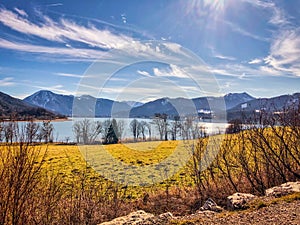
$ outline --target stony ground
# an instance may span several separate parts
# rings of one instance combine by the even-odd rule
[[[217,213],[209,211],[199,212],[195,214],[173,220],[170,224],[185,224],[189,225],[198,224],[251,224],[251,225],[258,224],[277,224],[296,225],[300,225],[300,200],[295,200],[291,202],[281,201],[266,205],[262,204],[256,206],[262,208],[251,209],[240,211]]]
[[[219,225],[228,224],[240,225],[244,224],[259,225],[280,225],[284,224],[289,225],[300,225],[300,182],[289,182],[266,190],[267,194],[268,195],[260,197],[243,193],[235,193],[234,195],[228,196],[228,203],[227,207],[230,211],[222,209],[212,199],[208,199],[204,204],[195,214],[179,217],[175,217],[169,212],[156,216],[141,210],[133,212],[126,216],[120,217],[108,222],[103,223],[100,225],[193,225],[208,224]]]
[[[297,198],[280,199],[268,198],[260,198],[255,200],[256,202],[252,203],[249,209],[245,210],[216,212],[207,210],[208,211],[199,211],[196,213],[191,215],[180,217],[174,217],[169,213],[162,214],[158,216],[154,216],[154,215],[140,210],[123,217],[116,218],[115,220],[100,224],[103,225],[203,225],[220,225],[227,224],[242,225],[247,224],[256,225],[300,225],[300,199],[298,194]]]

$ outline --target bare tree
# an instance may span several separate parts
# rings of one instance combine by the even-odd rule
[[[51,125],[51,121],[43,121],[42,126],[40,128],[40,133],[42,138],[44,139],[45,143],[52,142],[53,142],[53,132],[54,128],[52,123]]]
[[[139,123],[140,124],[138,120],[137,119],[133,119],[130,124],[130,128],[132,132],[134,140],[135,141],[137,141],[139,134],[140,130],[139,125],[140,127]]]
[[[181,128],[182,136],[184,140],[187,140],[192,139],[193,126],[193,122],[192,118],[188,117],[183,121]]]
[[[176,140],[177,138],[177,134],[178,134],[180,130],[179,130],[181,127],[180,116],[175,116],[173,121],[171,122],[171,126],[170,131],[172,136],[172,140]]]
[[[118,120],[117,123],[118,135],[119,135],[118,137],[120,142],[122,140],[125,128],[125,125],[124,120]]]
[[[148,138],[151,142],[152,136],[152,130],[151,123],[152,122],[146,124],[146,125],[148,132],[149,138]]]
[[[26,140],[30,143],[31,143],[37,138],[38,132],[40,128],[39,124],[32,121],[31,121],[27,123],[26,122],[25,129],[25,140]]]
[[[139,130],[141,131],[142,137],[145,142],[146,139],[146,137],[145,133],[148,126],[148,123],[145,121],[141,121],[139,124]]]
[[[156,113],[154,119],[153,117],[153,122],[156,126],[159,132],[160,136],[160,140],[168,140],[168,124],[169,126],[167,119],[168,118],[167,114],[164,114]]]

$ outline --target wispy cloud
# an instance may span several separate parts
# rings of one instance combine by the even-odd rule
[[[28,17],[28,14],[23,10],[19,9],[15,7],[14,10],[20,15],[24,17]]]
[[[274,6],[272,7],[273,13],[273,15],[269,21],[271,24],[278,25],[278,26],[285,25],[289,23],[287,18],[286,18],[283,10],[278,8]]]
[[[268,42],[269,40],[269,38],[263,37],[260,36],[252,33],[242,28],[238,25],[234,23],[227,21],[224,22],[224,23],[229,26],[232,30],[233,31],[242,35],[245,36],[249,37],[253,39],[265,42]]]
[[[0,22],[4,25],[14,30],[24,34],[36,36],[47,40],[60,42],[64,43],[69,40],[80,42],[95,47],[104,48],[102,49],[120,48],[125,44],[134,40],[127,36],[114,34],[108,30],[101,30],[91,25],[87,27],[78,25],[74,22],[63,19],[58,23],[54,21],[50,18],[44,15],[41,19],[45,22],[39,24],[31,22],[26,18],[19,17],[16,13],[5,9],[0,9]]]
[[[272,17],[269,19],[269,23],[280,26],[284,25],[289,24],[288,18],[286,16],[282,8],[277,7],[275,3],[270,1],[252,0],[243,0],[243,1],[248,3],[256,7],[257,7],[268,10],[272,13]]]
[[[46,6],[51,7],[62,6],[64,4],[60,3],[52,3],[54,4],[49,4]]]
[[[54,74],[60,76],[65,77],[80,78],[84,77],[84,75],[75,74],[65,73],[56,73]]]
[[[55,21],[48,17],[42,14],[38,15],[40,18],[39,23],[30,21],[30,19],[21,17],[12,11],[6,9],[0,8],[0,23],[20,33],[29,35],[31,39],[15,42],[0,38],[0,48],[3,48],[26,52],[52,55],[60,60],[93,60],[97,59],[106,60],[113,59],[116,63],[121,60],[135,59],[139,60],[142,58],[150,60],[156,58],[163,60],[172,60],[182,61],[182,57],[185,53],[180,45],[173,43],[151,43],[151,41],[144,42],[118,32],[113,32],[107,29],[102,29],[95,27],[91,22],[88,26],[80,25],[73,21],[65,19]],[[42,46],[35,41],[35,37],[41,38],[53,42],[51,46]],[[186,56],[186,62],[188,62],[188,56]],[[75,41],[77,45],[72,44]],[[81,46],[79,47],[71,47],[73,46]]]
[[[48,54],[53,55],[57,57],[60,57],[60,60],[62,60],[61,56],[64,56],[71,59],[75,58],[83,60],[85,59],[90,60],[94,60],[98,58],[102,58],[105,53],[101,51],[92,50],[92,49],[69,48],[53,47],[49,47],[37,45],[28,44],[24,43],[14,42],[3,39],[0,38],[0,48],[8,49],[25,52],[32,53]]]
[[[264,60],[267,65],[271,67],[275,70],[283,72],[290,73],[297,76],[300,76],[300,29],[283,30],[271,43],[270,53]]]
[[[227,76],[243,80],[248,79],[254,79],[259,76],[259,77],[264,76],[289,76],[291,75],[285,73],[282,71],[275,70],[275,69],[269,66],[265,65],[265,64],[266,63],[262,62],[263,65],[258,66],[254,66],[247,64],[236,64],[232,63],[217,65],[213,67],[209,68],[214,74],[222,76]]]
[[[236,60],[236,58],[231,56],[224,55],[220,53],[217,51],[216,50],[213,46],[209,46],[207,47],[211,50],[212,54],[212,57],[219,59],[225,60],[229,60],[232,61]]]
[[[62,86],[64,85],[58,84],[59,85],[49,86],[32,86],[41,90],[47,90],[52,91],[59,94],[69,95],[73,95],[75,93],[71,91],[69,91],[65,88],[67,87]]]
[[[149,73],[149,72],[141,70],[137,70],[137,73],[144,76],[148,77],[152,77],[151,76]]]
[[[0,86],[2,87],[13,86],[17,83],[13,82],[13,77],[6,77],[2,79],[0,79]]]
[[[237,59],[235,57],[227,56],[220,54],[215,54],[214,57],[220,59],[225,60],[229,60],[233,61]]]

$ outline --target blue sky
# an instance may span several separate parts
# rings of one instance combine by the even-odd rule
[[[42,89],[47,89],[57,93],[78,95],[87,94],[111,99],[147,101],[160,97],[197,97],[203,95],[219,95],[231,92],[247,92],[256,97],[268,97],[299,92],[300,79],[300,1],[286,0],[271,1],[253,0],[148,0],[130,0],[126,1],[108,0],[91,0],[86,2],[74,0],[58,1],[7,1],[0,1],[0,91],[22,98]]]

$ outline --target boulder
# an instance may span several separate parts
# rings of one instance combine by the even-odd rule
[[[202,207],[201,206],[199,210],[202,211],[204,211],[209,210],[207,211],[221,212],[223,209],[219,206],[210,198],[209,197]]]
[[[142,210],[138,210],[138,211],[130,213],[129,215],[121,217],[115,218],[113,221],[105,222],[98,225],[154,225],[167,224],[172,218],[173,220],[173,215],[169,212],[162,214],[158,216],[154,216],[154,215],[150,213],[146,213],[146,212]]]
[[[248,208],[247,203],[251,200],[255,198],[255,195],[250,194],[246,193],[236,193],[232,195],[227,197],[227,205],[228,209],[233,210],[237,210],[244,209]]]
[[[299,181],[297,182],[289,182],[282,184],[278,186],[273,187],[266,190],[266,196],[273,197],[278,197],[290,194],[296,192],[300,192],[300,183]]]

